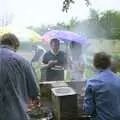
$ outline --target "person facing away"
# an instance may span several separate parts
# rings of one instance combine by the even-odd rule
[[[62,69],[58,70],[60,69],[51,69],[57,67],[57,68],[61,67],[59,68],[65,68],[66,64],[66,54],[62,51],[59,50],[60,46],[60,44],[59,39],[58,41],[55,37],[54,39],[51,39],[50,44],[51,50],[45,53],[45,55],[43,57],[43,61],[42,61],[43,63],[42,68],[45,69],[46,69],[46,81],[53,81],[64,80],[64,70]]]
[[[87,83],[85,92],[84,103],[84,108],[85,112],[93,116],[94,120],[120,120],[120,78],[114,73],[110,70],[111,63],[111,59],[109,55],[107,53],[103,52],[99,52],[94,55],[93,63],[96,69],[97,73],[98,74],[94,77],[88,80]]]
[[[71,68],[72,72],[71,70],[72,76],[72,80],[77,80],[81,81],[85,80],[85,67],[86,61],[85,56],[82,52],[82,46],[79,44],[73,41],[74,42],[71,42],[70,46],[72,59],[71,60]]]
[[[42,60],[42,57],[46,51],[44,48],[39,45],[33,45],[33,50],[35,53],[31,61],[33,62],[37,62]]]
[[[31,99],[36,105],[38,102],[38,98],[39,94],[37,85],[35,81],[35,77],[33,73],[33,71],[30,64],[29,63],[26,59],[16,53],[17,49],[18,49],[20,44],[18,39],[14,34],[8,33],[1,36],[0,41],[0,108],[1,106],[0,113],[0,120],[28,120],[29,118],[28,114],[27,113],[27,103],[28,105]]]

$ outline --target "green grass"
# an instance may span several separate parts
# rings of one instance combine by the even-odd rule
[[[95,74],[93,71],[87,68],[85,70],[86,80],[87,80],[94,76]]]

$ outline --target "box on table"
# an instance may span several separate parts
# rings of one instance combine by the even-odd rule
[[[58,88],[53,88],[51,89],[52,93],[52,99],[53,105],[53,109],[56,120],[77,120],[77,95],[75,91],[70,87],[56,87]]]

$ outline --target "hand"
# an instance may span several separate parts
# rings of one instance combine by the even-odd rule
[[[50,60],[48,63],[48,67],[51,67],[57,63],[57,60]]]
[[[27,106],[27,112],[32,111],[32,109],[37,108],[35,107],[40,107],[41,105],[40,100],[30,100],[29,104]]]
[[[80,66],[79,64],[78,71],[82,73],[84,72],[84,66]]]
[[[40,107],[41,103],[40,104],[40,100],[33,100],[32,103],[34,107]]]

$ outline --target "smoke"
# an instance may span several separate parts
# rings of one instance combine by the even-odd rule
[[[84,20],[84,23],[80,24],[78,24],[75,28],[74,26],[73,32],[75,32],[81,35],[83,35],[88,38],[88,42],[89,40],[90,42],[89,46],[82,47],[81,52],[77,49],[76,50],[74,49],[75,50],[75,54],[73,54],[77,56],[76,57],[80,56],[80,54],[84,54],[86,61],[86,67],[87,73],[88,75],[90,71],[93,71],[93,57],[95,53],[103,51],[111,55],[114,60],[114,62],[112,59],[112,69],[114,72],[118,72],[120,71],[117,66],[120,66],[120,64],[117,63],[120,63],[120,59],[118,61],[118,59],[120,56],[118,56],[120,49],[119,44],[120,46],[120,42],[119,40],[115,40],[109,39],[105,36],[105,32],[104,29],[98,27],[92,26],[94,27],[89,27],[89,25]],[[92,77],[93,73],[92,74],[90,73],[91,74],[86,76],[89,76],[86,78]]]

